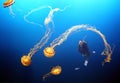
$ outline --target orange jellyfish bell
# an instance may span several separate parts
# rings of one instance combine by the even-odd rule
[[[50,72],[44,75],[43,76],[43,80],[45,80],[45,78],[51,75],[53,75],[57,76],[57,75],[61,74],[62,70],[62,67],[60,66],[56,66],[52,68]]]
[[[108,56],[105,60],[105,62],[110,62],[111,60],[110,56],[109,58]]]
[[[7,7],[13,4],[14,2],[14,0],[8,0],[2,4],[4,5],[2,6]]]
[[[45,56],[49,58],[53,57],[55,54],[55,52],[53,48],[52,47],[48,47],[43,50],[45,51],[43,51]]]
[[[21,62],[23,66],[29,66],[31,63],[31,58],[32,57],[28,56],[25,55],[21,57]]]
[[[50,73],[53,75],[57,75],[61,74],[62,69],[61,66],[56,66],[52,68]]]

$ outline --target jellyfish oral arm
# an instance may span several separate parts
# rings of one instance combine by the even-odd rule
[[[78,25],[71,27],[71,28],[64,32],[64,33],[54,40],[53,41],[50,45],[50,46],[54,48],[55,47],[58,45],[61,45],[66,39],[67,41],[68,36],[75,31],[80,30],[78,29],[86,28],[88,26],[86,25]]]
[[[54,22],[52,21],[53,15],[54,17],[53,13],[56,12],[60,11],[62,9],[57,8],[53,9],[49,6],[47,6],[51,9],[50,13],[49,13],[47,18],[45,18],[44,24],[47,25],[48,25],[51,21],[54,26]]]
[[[12,16],[15,16],[15,13],[13,11],[12,6],[9,7],[10,13]]]
[[[50,16],[49,18],[46,18],[44,22],[44,25],[48,25],[51,21],[51,20]]]
[[[90,30],[95,32],[100,35],[103,40],[105,48],[103,52],[100,54],[105,55],[107,56],[105,60],[105,62],[110,62],[112,53],[111,47],[107,42],[107,41],[104,35],[99,31],[94,28],[87,28],[87,30]]]
[[[51,7],[49,6],[40,6],[40,7],[33,9],[30,11],[25,15],[24,16],[24,21],[26,21],[28,23],[42,27],[44,27],[40,24],[32,21],[30,21],[26,18],[28,17],[33,13],[42,9],[46,8],[50,8],[51,10]]]
[[[44,75],[43,74],[43,78],[42,76],[43,80],[47,79],[45,78],[51,75],[52,74],[48,73]]]

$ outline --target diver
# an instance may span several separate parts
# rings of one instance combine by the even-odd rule
[[[79,41],[78,51],[82,54],[83,57],[86,57],[86,59],[84,63],[85,66],[87,66],[88,62],[88,60],[91,54],[90,55],[90,51],[88,47],[87,42],[83,41],[85,40],[80,40],[82,41]]]

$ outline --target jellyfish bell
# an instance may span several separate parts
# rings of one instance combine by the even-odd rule
[[[15,1],[13,0],[7,0],[7,1],[3,3],[4,8],[11,6]]]
[[[23,66],[29,66],[31,63],[31,57],[26,55],[25,55],[21,57],[21,62]]]
[[[43,79],[44,81],[46,77],[53,75],[57,76],[57,75],[61,74],[62,71],[62,67],[60,66],[56,66],[52,68],[50,72],[44,75],[43,74]]]
[[[105,62],[110,62],[111,60],[110,56],[109,58],[108,56],[105,60]]]
[[[56,66],[52,68],[50,73],[53,75],[59,75],[60,74],[62,70],[61,66]]]
[[[55,52],[53,48],[51,47],[46,47],[43,52],[44,52],[44,55],[49,58],[53,57],[55,54]]]

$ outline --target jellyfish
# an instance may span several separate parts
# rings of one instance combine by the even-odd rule
[[[82,41],[79,41],[78,51],[82,54],[82,57],[83,55],[86,59],[84,63],[85,66],[87,66],[89,57],[90,57],[90,51],[88,47],[87,42],[83,41],[85,40],[80,40]]]
[[[104,35],[104,33],[103,35],[100,31],[93,27],[89,25],[81,24],[82,25],[77,25],[73,26],[67,30],[57,38],[53,40],[50,44],[49,48],[52,48],[53,51],[57,45],[58,47],[60,45],[65,41],[66,41],[70,34],[71,34],[76,31],[77,32],[83,30],[91,31],[97,33],[102,39],[104,43],[105,48],[104,49],[101,54],[101,55],[105,55],[106,57],[103,62],[103,64],[107,62],[110,62],[111,60],[111,56],[113,52],[111,49],[111,47],[107,41]],[[90,56],[89,51],[86,52],[88,53],[85,53],[86,55],[83,56],[88,56],[86,57]],[[87,65],[88,61],[85,61],[85,65]],[[55,56],[55,52],[54,50],[54,54]],[[83,55],[84,53],[84,52],[82,53]]]
[[[3,3],[4,8],[7,7],[11,6],[15,1],[13,0],[7,0],[7,1]]]
[[[14,11],[13,13],[12,4],[16,1],[12,0],[5,0],[7,1],[3,3],[4,8],[9,7],[10,14],[14,17],[15,15]]]
[[[31,64],[31,60],[32,61],[30,56],[25,55],[21,57],[21,62],[23,66],[29,66]]]
[[[60,75],[62,71],[62,67],[60,66],[56,66],[52,68],[50,72],[44,75],[43,76],[43,80],[45,80],[45,78],[51,75],[56,75],[54,76]]]
[[[42,6],[38,8],[36,8],[34,9],[29,12],[25,15],[24,16],[24,20],[28,23],[39,26],[40,27],[42,27],[42,25],[38,23],[32,22],[34,21],[29,21],[27,18],[29,15],[35,12],[44,8],[49,8],[50,10],[50,11],[47,17],[45,18],[44,22],[45,28],[46,26],[46,30],[45,34],[40,41],[36,44],[34,46],[27,55],[24,55],[23,57],[25,56],[26,57],[24,60],[24,57],[22,60],[22,57],[21,58],[21,64],[22,62],[23,66],[29,66],[31,61],[32,56],[40,49],[47,43],[51,36],[53,32],[53,30],[52,30],[54,26],[54,22],[53,19],[54,13],[59,11],[63,11],[63,9],[58,8],[54,8],[54,9],[50,6]],[[47,48],[44,50],[46,54],[46,57],[52,57],[54,54],[54,50],[51,48]],[[50,29],[49,24],[52,23],[52,27]],[[26,64],[28,65],[23,65],[25,64]],[[24,61],[22,61],[23,59]],[[50,52],[52,53],[49,53]]]
[[[76,71],[80,69],[81,68],[77,67],[73,69],[76,70]]]
[[[48,47],[43,50],[44,52],[44,54],[45,56],[50,58],[54,56],[55,53],[53,48],[49,47]]]

